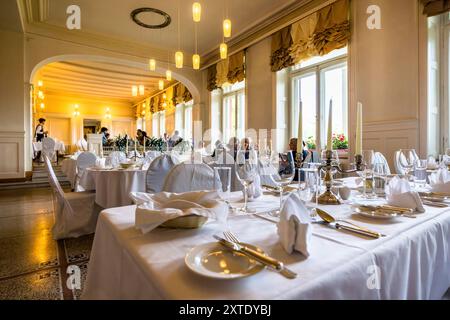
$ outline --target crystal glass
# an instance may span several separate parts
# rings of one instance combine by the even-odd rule
[[[415,163],[419,158],[417,155],[416,151],[413,149],[403,149],[401,150],[400,151],[400,155],[399,164],[404,171],[407,178],[409,179],[410,175],[410,172],[413,170]]]
[[[414,173],[415,183],[419,183],[419,187],[425,187],[427,182],[427,174],[428,160],[422,160],[420,159],[415,162]]]
[[[218,167],[214,168],[214,190],[218,191],[219,196],[222,200],[226,201],[230,198],[231,188],[231,181],[232,171],[230,167]]]
[[[363,193],[360,198],[367,199],[373,199],[377,197],[374,186],[374,174],[373,172],[375,153],[373,150],[362,150],[362,158],[364,169],[363,171],[359,171],[358,174],[363,180]],[[371,188],[372,190],[371,195],[367,193],[367,184],[371,184]]]
[[[377,195],[384,195],[385,191],[386,183],[387,179],[388,167],[386,163],[375,163],[373,166],[373,192]]]
[[[281,211],[283,200],[283,192],[284,188],[292,183],[294,179],[296,170],[294,157],[292,151],[281,153],[273,152],[270,159],[270,164],[276,170],[273,170],[272,179],[276,184],[279,190],[280,196],[280,206],[279,211],[274,213],[274,215],[278,215]]]
[[[245,213],[249,213],[248,206],[248,190],[249,186],[253,183],[258,173],[258,157],[256,151],[250,148],[251,149],[242,149],[238,150],[235,163],[236,175],[238,179],[244,187],[244,207],[240,210]]]
[[[312,167],[310,168],[302,168],[298,169],[298,174],[303,177],[303,181],[299,181],[299,194],[301,199],[306,202],[310,202],[314,198],[313,196],[317,194],[319,188],[318,185],[319,180],[318,177],[318,172],[317,168]]]

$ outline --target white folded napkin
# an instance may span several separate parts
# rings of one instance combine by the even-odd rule
[[[96,161],[95,167],[100,169],[104,169],[106,166],[106,158],[97,158]]]
[[[307,257],[311,256],[309,248],[312,238],[312,221],[307,208],[297,193],[292,193],[284,202],[280,215],[280,220],[278,224],[278,233],[281,244],[288,254],[292,254],[295,250]]]
[[[263,192],[262,191],[261,184],[261,180],[259,175],[256,175],[254,182],[248,187],[247,196],[248,194],[248,201],[252,201],[257,199],[262,196]],[[243,190],[243,195],[245,190]]]
[[[397,176],[391,180],[386,188],[386,198],[389,205],[398,207],[409,208],[421,213],[425,212],[422,201],[418,193],[411,190],[410,182]]]
[[[441,168],[436,172],[432,173],[429,178],[431,187],[432,187],[432,192],[450,193],[450,174],[447,168]]]
[[[180,194],[162,192],[157,194],[137,193],[130,193],[130,196],[137,206],[135,214],[135,227],[141,230],[144,234],[153,230],[162,224],[170,220],[180,217],[194,215],[201,216],[217,220],[221,222],[225,222],[228,214],[228,205],[221,201],[217,192],[202,191],[200,192],[192,192]]]
[[[437,161],[436,163],[436,159],[432,156],[431,155],[428,159],[427,164],[427,169],[432,170],[437,169],[439,167]]]

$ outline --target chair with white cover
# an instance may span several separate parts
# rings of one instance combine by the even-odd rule
[[[172,170],[172,168],[179,164],[180,162],[176,156],[168,154],[163,154],[152,161],[147,171],[146,176],[146,191],[149,193],[158,193],[163,190],[164,182],[168,173]]]
[[[150,165],[153,161],[154,160],[161,155],[161,153],[157,151],[147,151],[143,160],[143,168],[144,168],[148,169]]]
[[[178,165],[173,168],[166,177],[162,192],[180,193],[200,191],[207,191],[215,189],[214,178],[214,170],[207,165],[202,163],[186,163],[186,162]]]
[[[390,175],[391,173],[391,171],[388,163],[387,160],[383,154],[379,152],[376,152],[375,155],[374,159],[374,163],[377,163],[384,164],[387,171],[386,172],[387,175]]]
[[[208,164],[214,171],[214,168],[230,168],[231,170],[231,192],[241,191],[243,190],[243,186],[242,184],[237,177],[235,167],[235,162],[233,156],[224,149],[223,149],[217,153],[214,161]]]
[[[51,184],[56,201],[54,201],[55,210],[55,223],[52,229],[53,238],[57,240],[69,238],[76,238],[85,235],[91,234],[95,232],[98,215],[100,210],[95,204],[95,193],[87,192],[78,192],[64,193],[53,170],[50,160],[47,156],[44,156],[45,164],[49,179],[49,183]]]
[[[124,152],[116,151],[112,152],[111,153],[107,158],[106,164],[107,166],[118,167],[120,166],[120,163],[125,162],[127,158]]]
[[[87,168],[93,167],[96,165],[96,161],[97,159],[96,155],[91,152],[84,152],[77,156],[77,174],[75,182],[75,191],[83,191],[85,190],[78,185],[79,181]]]
[[[103,151],[103,134],[89,134],[87,135],[88,141],[87,139],[88,145],[88,151],[92,152],[97,155],[99,156],[102,155]]]
[[[45,160],[45,156],[52,160],[54,159],[56,154],[55,150],[56,142],[54,139],[48,137],[44,137],[42,141],[42,156]]]

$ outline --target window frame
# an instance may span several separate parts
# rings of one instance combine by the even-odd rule
[[[299,100],[298,93],[295,87],[295,80],[299,78],[314,74],[316,77],[316,134],[316,143],[317,149],[321,149],[323,145],[322,140],[325,142],[326,133],[323,132],[327,126],[321,126],[321,124],[326,122],[325,116],[326,112],[327,101],[324,101],[325,90],[324,85],[324,81],[322,81],[322,72],[324,71],[336,69],[345,64],[347,68],[347,81],[346,85],[347,91],[347,127],[348,125],[349,109],[348,102],[349,104],[348,69],[349,62],[348,59],[348,50],[347,53],[331,58],[328,60],[322,61],[303,68],[291,67],[289,73],[289,79],[290,83],[289,87],[291,100],[290,103],[289,116],[290,120],[288,123],[289,126],[288,131],[291,137],[297,137],[298,132],[293,133],[293,130],[297,124],[298,119],[295,119],[294,115],[295,105]]]

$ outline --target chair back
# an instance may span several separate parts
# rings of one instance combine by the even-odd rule
[[[177,157],[167,154],[163,154],[152,161],[147,171],[146,176],[146,192],[151,193],[158,193],[162,191],[163,187],[167,174],[171,171],[173,167],[180,163]]]
[[[77,167],[79,177],[87,168],[93,167],[96,165],[96,161],[97,159],[96,155],[90,152],[82,152],[77,158]]]
[[[102,154],[103,148],[103,135],[101,134],[88,134],[87,137],[88,147],[88,151],[92,152],[95,154],[100,156]]]
[[[215,189],[214,176],[214,170],[206,164],[200,163],[182,163],[173,168],[166,177],[162,191],[174,193],[184,193],[189,192],[213,190]]]
[[[44,156],[48,156],[50,160],[51,159],[53,158],[55,154],[55,150],[56,142],[54,139],[47,137],[42,139],[42,152]]]
[[[383,154],[379,152],[377,152],[375,153],[375,157],[374,159],[375,163],[379,163],[384,164],[387,170],[386,174],[390,175],[391,173],[391,171],[388,163],[387,160]]]
[[[49,182],[58,200],[62,203],[64,202],[64,192],[60,185],[55,173],[51,164],[50,158],[44,154],[44,158],[45,166],[48,176],[49,180]]]
[[[77,147],[79,151],[88,151],[88,144],[86,140],[84,139],[80,139],[76,144]]]

